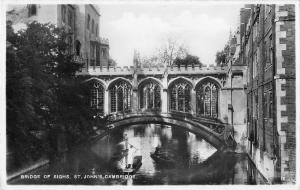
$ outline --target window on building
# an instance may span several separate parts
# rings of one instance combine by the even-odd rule
[[[265,53],[265,69],[271,68],[270,67],[272,64],[273,56],[272,39],[272,35],[270,35],[268,39],[265,42],[265,47],[264,45]]]
[[[213,82],[209,81],[207,81],[197,85],[196,90],[196,113],[203,116],[209,117],[213,117],[217,118],[218,116],[218,89],[217,85]]]
[[[92,18],[92,33],[94,33],[94,20]]]
[[[121,80],[119,80],[115,82],[110,89],[111,110],[111,112],[129,112],[131,107],[131,86],[128,82]]]
[[[186,112],[190,112],[191,110],[191,91],[192,87],[187,81],[183,80],[177,80],[170,86],[169,90],[171,94],[170,95],[170,110],[173,111]]]
[[[90,29],[90,15],[88,13],[87,24],[87,29]]]
[[[104,113],[104,89],[102,85],[98,82],[94,82],[92,86],[90,100],[90,104],[93,109],[97,109],[100,113]]]
[[[141,85],[139,90],[140,92],[140,108],[149,109],[156,109],[154,110],[160,109],[161,105],[161,97],[160,93],[161,89],[158,83],[151,80]]]
[[[107,59],[107,53],[106,48],[102,48],[101,51],[102,57],[105,59]]]
[[[269,15],[272,9],[272,6],[270,4],[266,4],[265,7],[265,17],[266,19]]]
[[[264,118],[273,118],[273,95],[272,88],[271,84],[266,84],[264,94]]]
[[[91,57],[90,62],[90,66],[96,66],[96,44],[94,43],[90,43],[90,53]]]
[[[263,112],[265,119],[267,115],[268,117],[268,111],[269,111],[268,107],[268,103],[269,99],[268,94],[267,92],[264,92],[264,94],[263,98],[264,96],[263,101],[264,101],[263,104],[263,110],[264,108]]]
[[[96,24],[96,36],[98,36],[98,24]]]
[[[269,92],[269,107],[267,108],[269,108],[268,112],[268,116],[269,118],[273,118],[273,94],[271,90]]]
[[[73,15],[72,11],[69,11],[68,14],[68,25],[71,27],[73,27]]]
[[[257,75],[257,53],[255,53],[253,57],[253,59],[252,63],[253,63],[252,67],[253,73],[252,72],[253,76],[253,80]]]
[[[269,37],[269,48],[268,55],[267,55],[270,62],[270,65],[273,65],[273,46],[272,33]]]
[[[28,17],[29,17],[33,16],[37,14],[37,6],[33,4],[29,5],[28,6]]]
[[[66,22],[66,6],[64,5],[62,5],[62,20],[65,24]]]

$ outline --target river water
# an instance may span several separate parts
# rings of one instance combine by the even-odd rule
[[[62,159],[28,173],[9,182],[10,184],[100,184],[110,185],[113,184],[131,185],[188,184],[264,184],[265,180],[255,168],[252,163],[245,154],[241,154],[229,152],[220,152],[200,137],[181,128],[151,124],[145,125],[137,125],[115,130],[106,136],[89,144],[79,146],[64,155]],[[135,174],[127,176],[120,172],[128,164],[132,164],[134,156],[142,156],[142,164]],[[174,165],[169,166],[164,163],[154,161],[150,156],[150,153],[155,151],[155,147],[159,147],[161,151],[168,156]],[[118,175],[119,179],[115,179]]]

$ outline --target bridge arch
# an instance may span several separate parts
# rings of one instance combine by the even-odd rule
[[[196,98],[196,114],[199,115],[207,117],[218,118],[220,115],[219,111],[220,109],[220,98],[221,84],[215,78],[211,77],[205,77],[198,81],[195,86]]]
[[[200,136],[203,138],[218,150],[223,149],[227,146],[224,137],[223,133],[219,134],[215,132],[205,125],[186,118],[174,117],[168,114],[169,115],[159,114],[130,114],[132,115],[127,115],[123,118],[118,120],[113,121],[109,124],[109,128],[113,130],[118,128],[125,127],[132,125],[143,124],[147,124],[151,123],[156,124],[162,124],[174,126],[183,128]]]

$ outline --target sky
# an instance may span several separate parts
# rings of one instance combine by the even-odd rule
[[[98,5],[101,14],[100,21],[100,36],[109,39],[110,45],[110,56],[117,62],[118,66],[129,66],[133,64],[133,56],[135,48],[139,52],[141,56],[150,56],[156,53],[158,48],[170,37],[183,44],[187,47],[190,54],[198,56],[201,62],[207,65],[211,64],[215,64],[215,56],[216,52],[222,50],[229,38],[230,31],[234,31],[237,27],[239,22],[239,11],[243,4],[216,4],[184,3],[167,3],[138,3],[116,4],[102,4]]]

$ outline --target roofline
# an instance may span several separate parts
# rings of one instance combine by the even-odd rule
[[[94,10],[97,14],[98,16],[102,16],[100,14],[93,4],[89,4]]]

